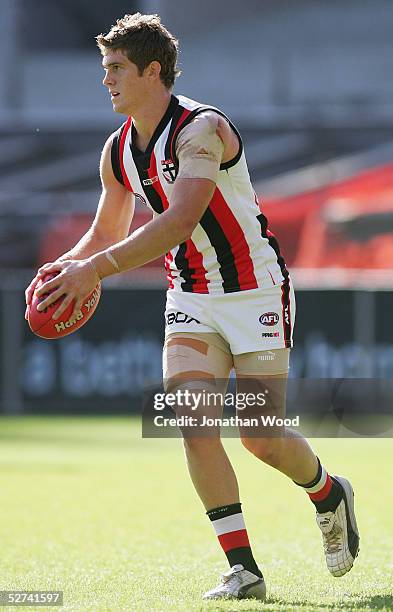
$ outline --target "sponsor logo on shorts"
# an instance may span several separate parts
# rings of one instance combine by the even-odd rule
[[[287,305],[284,310],[284,319],[286,324],[289,325],[290,321],[289,305]]]
[[[276,325],[279,321],[279,316],[277,313],[273,312],[267,312],[263,314],[259,317],[259,319],[260,323],[266,326],[272,326]]]
[[[175,323],[184,323],[188,324],[193,322],[200,325],[200,321],[182,312],[177,312],[175,313],[169,313],[166,315],[167,325],[171,325]]]
[[[276,338],[280,336],[280,333],[278,332],[263,332],[261,335],[262,338]]]

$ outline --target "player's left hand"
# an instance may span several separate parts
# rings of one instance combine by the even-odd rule
[[[53,315],[51,319],[58,319],[72,301],[75,300],[73,312],[70,318],[75,318],[82,306],[84,298],[92,291],[100,281],[100,279],[92,263],[89,259],[76,261],[68,260],[46,264],[40,268],[38,272],[41,276],[53,273],[58,275],[42,285],[36,292],[37,297],[50,293],[36,308],[40,311],[44,310],[63,296],[61,303]]]

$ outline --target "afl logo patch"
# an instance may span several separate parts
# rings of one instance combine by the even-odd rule
[[[267,326],[272,326],[276,325],[279,321],[279,315],[276,313],[272,312],[268,312],[263,314],[259,317],[259,322],[264,325]]]

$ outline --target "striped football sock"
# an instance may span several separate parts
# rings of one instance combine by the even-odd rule
[[[262,574],[257,565],[253,556],[250,545],[241,508],[241,503],[233,504],[209,510],[207,514],[211,521],[221,546],[227,557],[230,567],[240,564],[247,570],[262,578]]]
[[[318,513],[322,513],[330,511],[335,511],[343,497],[343,492],[342,487],[339,482],[329,475],[325,468],[321,464],[319,459],[317,456],[318,464],[318,469],[316,477],[310,482],[306,484],[294,483],[305,489],[310,499],[315,506]]]

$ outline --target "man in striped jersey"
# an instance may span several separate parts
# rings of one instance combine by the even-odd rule
[[[53,291],[40,305],[42,310],[61,296],[65,296],[53,318],[59,318],[70,302],[75,299],[74,317],[85,297],[101,278],[138,267],[164,254],[169,286],[165,319],[164,374],[166,389],[188,389],[202,380],[206,387],[225,391],[231,368],[235,369],[239,391],[248,391],[252,385],[272,389],[277,380],[286,381],[296,305],[289,275],[274,235],[268,230],[266,218],[261,213],[249,177],[240,134],[222,111],[171,93],[177,73],[177,41],[162,25],[157,15],[126,15],[105,35],[97,36],[105,72],[104,84],[109,90],[114,110],[129,118],[106,142],[101,159],[102,194],[93,225],[75,247],[56,262],[42,267],[26,292],[29,303],[37,278],[51,271],[60,273],[39,290],[38,295]],[[252,553],[241,508],[236,476],[218,436],[184,436],[184,443],[190,475],[231,567],[217,587],[205,593],[205,599],[254,597],[265,599],[265,581]],[[279,470],[305,490],[316,508],[318,524],[322,532],[328,570],[337,577],[350,571],[358,550],[359,538],[354,515],[353,492],[350,483],[342,477],[331,477],[303,437],[292,432],[274,437],[250,435],[247,429],[240,431],[243,445],[263,462]],[[128,236],[136,196],[154,212],[153,220]],[[282,417],[285,413],[285,392],[280,393],[276,409]],[[220,416],[223,406],[209,407],[208,416]]]

